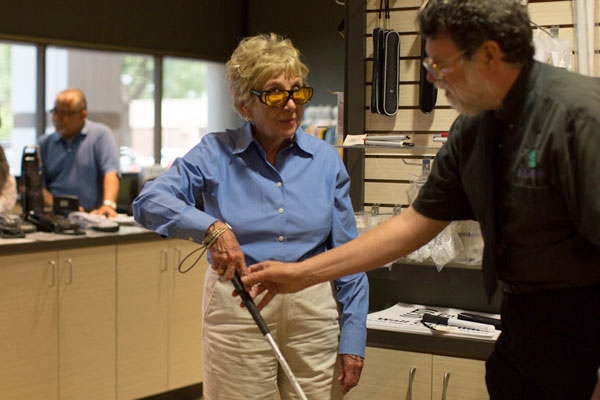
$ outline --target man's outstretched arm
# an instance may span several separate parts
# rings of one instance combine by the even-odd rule
[[[294,292],[315,284],[339,278],[346,275],[370,270],[408,254],[426,244],[448,225],[450,221],[440,221],[423,216],[410,207],[400,215],[376,227],[365,234],[343,245],[298,263],[284,263],[272,261],[266,261],[252,265],[249,269],[249,274],[244,276],[242,280],[247,287],[261,284],[253,289],[256,294],[266,290],[270,292],[261,303],[262,306],[276,294]]]

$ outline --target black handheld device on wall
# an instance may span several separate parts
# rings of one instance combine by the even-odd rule
[[[397,113],[399,101],[399,73],[400,35],[393,29],[376,27],[373,30],[372,36],[373,40],[373,56],[372,79],[370,112],[374,113],[392,116]],[[380,0],[379,17],[379,24],[381,24],[381,14],[385,10],[387,24],[389,27],[389,13],[390,11],[389,0],[386,0],[384,8],[383,0]]]
[[[382,108],[382,113],[389,116],[396,114],[398,110],[399,82],[399,63],[400,37],[397,31],[389,30],[385,33],[384,44],[385,50],[384,69],[384,73],[382,81],[383,85],[383,89],[381,95],[383,101]]]

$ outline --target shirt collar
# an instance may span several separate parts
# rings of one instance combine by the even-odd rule
[[[84,124],[80,132],[81,135],[86,135],[90,132],[91,128],[89,124],[88,125],[87,120],[88,119],[84,120]]]
[[[255,142],[258,147],[259,145],[252,135],[251,124],[247,121],[240,129],[240,133],[237,137],[234,149],[232,150],[233,154],[237,154],[246,151],[252,142]],[[300,150],[312,156],[315,150],[314,145],[311,144],[308,136],[300,126],[296,132],[290,146],[296,145]]]
[[[81,137],[85,136],[89,133],[91,129],[86,119],[85,121],[84,119],[84,124],[81,130],[76,134],[73,137],[69,142],[73,142]],[[64,140],[61,134],[57,132],[57,134],[54,139],[55,142],[63,141],[66,142],[68,141]]]
[[[532,72],[534,70],[535,62],[529,62],[524,64],[517,79],[505,97],[500,108],[495,111],[495,116],[506,125],[516,125],[520,119],[525,103],[531,80],[534,75]]]

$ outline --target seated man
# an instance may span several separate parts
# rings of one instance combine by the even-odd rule
[[[42,162],[44,201],[45,207],[52,207],[53,196],[62,195],[74,195],[79,198],[80,206],[93,214],[101,214],[109,216],[116,216],[116,201],[119,184],[119,160],[112,132],[107,126],[86,119],[87,113],[87,103],[84,95],[79,89],[67,89],[57,94],[54,107],[51,111],[56,132],[39,138],[40,151]]]

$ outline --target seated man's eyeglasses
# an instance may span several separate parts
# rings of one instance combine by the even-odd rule
[[[291,90],[284,90],[276,89],[264,91],[258,91],[251,88],[250,92],[258,97],[261,103],[268,105],[268,106],[280,108],[286,105],[290,98],[298,105],[306,104],[312,98],[313,92],[313,88],[309,87],[302,87],[298,88],[295,88]]]
[[[76,114],[80,113],[84,110],[82,109],[75,111],[60,109],[52,108],[54,109],[49,110],[49,114],[53,115],[57,115],[60,117],[65,117]]]
[[[463,55],[467,51],[464,50],[444,61],[436,62],[430,57],[425,58],[422,63],[425,68],[436,80],[440,80],[444,78],[447,73],[451,71],[453,67],[448,65]]]

